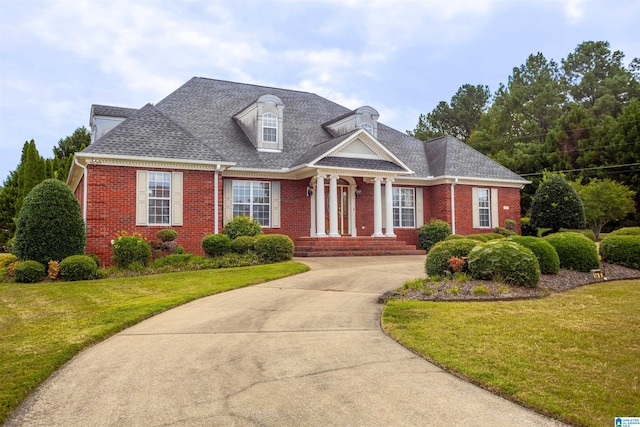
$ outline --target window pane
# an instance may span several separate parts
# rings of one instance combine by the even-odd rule
[[[262,121],[263,131],[263,142],[277,142],[277,118],[274,114],[268,113],[263,115]]]
[[[269,205],[255,205],[253,208],[253,219],[257,220],[262,226],[270,226],[269,219]]]
[[[232,207],[233,217],[240,215],[248,216],[256,220],[262,225],[266,227],[270,226],[270,182],[250,181],[233,181],[232,190]]]
[[[171,173],[167,172],[149,172],[148,201],[148,222],[151,224],[170,224],[170,208],[171,186]]]

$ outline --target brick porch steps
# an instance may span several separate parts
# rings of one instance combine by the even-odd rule
[[[371,256],[394,255],[423,255],[427,253],[423,250],[417,249],[415,245],[408,245],[406,242],[398,240],[394,237],[383,237],[379,238],[367,237],[356,237],[342,236],[344,237],[332,238],[302,237],[295,240],[295,251],[294,256],[299,257],[319,257],[342,256]]]

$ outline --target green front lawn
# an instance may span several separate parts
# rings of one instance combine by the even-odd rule
[[[594,284],[539,300],[471,303],[396,301],[388,302],[383,314],[383,328],[398,340],[437,364],[495,392],[534,409],[573,424],[591,426],[613,425],[616,416],[640,416],[640,280]]]
[[[282,263],[227,269],[193,271],[150,276],[75,282],[59,282],[28,284],[0,284],[0,425],[10,413],[25,397],[79,351],[153,315],[194,299],[307,271],[308,266],[295,262]]]

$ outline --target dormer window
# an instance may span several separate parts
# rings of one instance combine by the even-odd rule
[[[369,134],[373,135],[373,126],[369,123],[362,123],[361,126],[362,130],[363,129],[370,133]]]
[[[262,116],[263,134],[263,142],[272,143],[277,143],[277,124],[278,120],[276,115],[271,113],[267,113]]]

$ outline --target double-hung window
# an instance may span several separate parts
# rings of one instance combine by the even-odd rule
[[[243,215],[248,216],[257,221],[264,227],[271,227],[271,221],[270,215],[271,209],[271,183],[260,181],[233,181],[232,192],[232,207],[233,217]]]
[[[171,194],[171,182],[172,174],[169,172],[149,172],[148,177],[148,224],[152,225],[157,224],[163,225],[170,224]]]
[[[415,189],[411,188],[394,187],[393,190],[393,223],[394,227],[402,227],[415,228]]]
[[[485,228],[489,228],[491,225],[491,216],[490,205],[491,207],[490,198],[490,190],[487,188],[478,188],[478,204],[479,226]]]
[[[262,116],[263,138],[263,142],[273,143],[277,143],[277,116],[271,113],[267,113]]]

